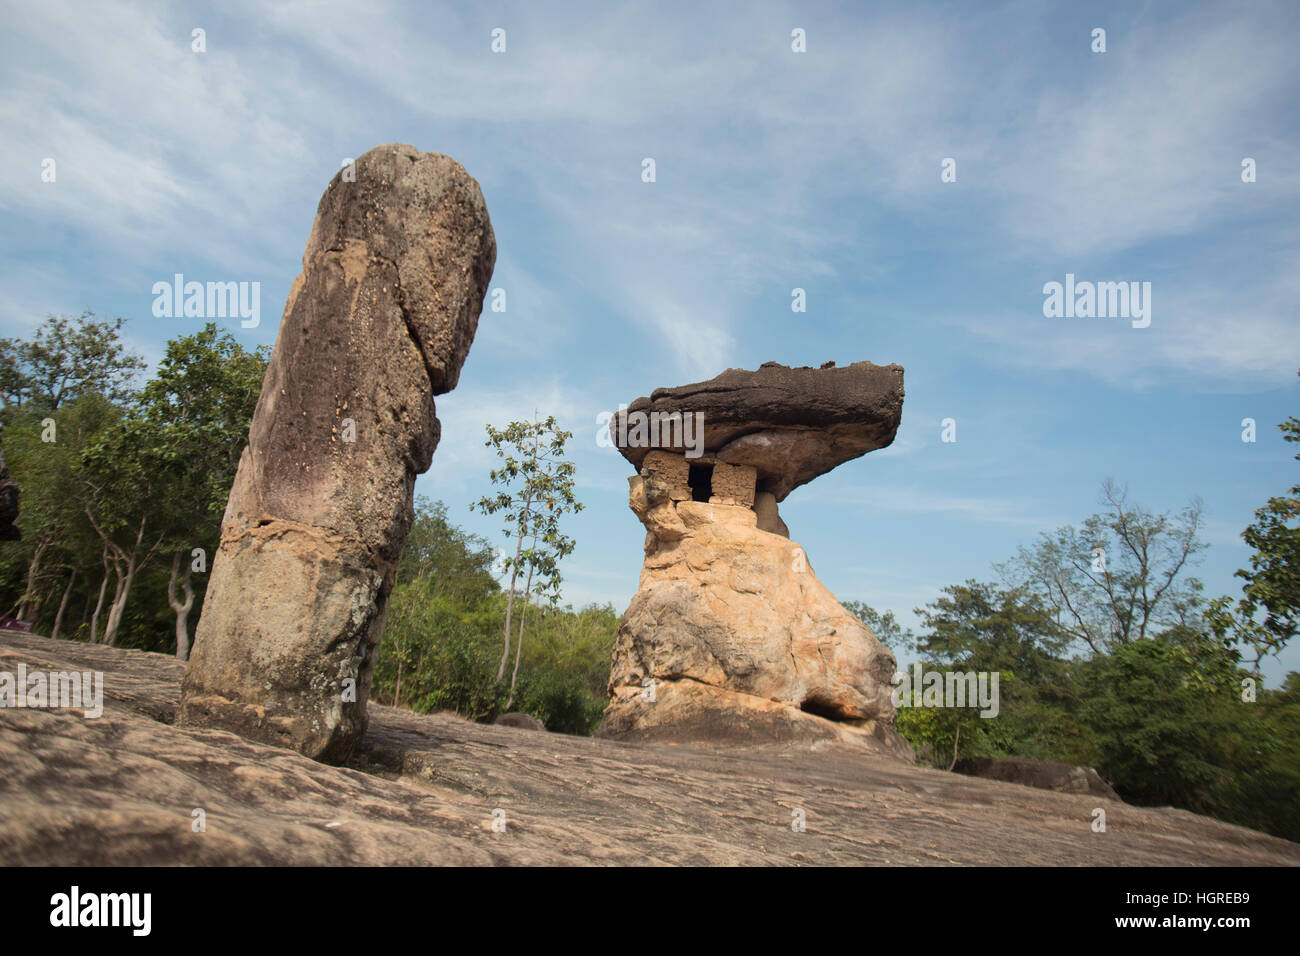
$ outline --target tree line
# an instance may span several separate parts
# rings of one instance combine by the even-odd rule
[[[895,651],[913,650],[929,668],[1000,674],[999,716],[985,720],[973,709],[903,707],[897,722],[924,762],[947,770],[960,757],[1031,757],[1095,766],[1130,803],[1178,806],[1300,841],[1300,675],[1292,671],[1279,689],[1263,689],[1259,664],[1285,648],[1300,624],[1300,484],[1266,501],[1242,536],[1253,550],[1239,596],[1208,599],[1193,570],[1204,547],[1200,501],[1171,512],[1148,512],[1109,480],[1101,489],[1102,510],[1079,524],[1047,532],[994,569],[992,579],[951,584],[917,612],[919,634],[860,600],[844,604]],[[257,401],[269,350],[247,350],[212,324],[170,341],[152,378],[139,385],[143,361],[122,343],[123,320],[102,321],[89,314],[49,318],[28,340],[0,339],[0,445],[21,494],[21,540],[0,542],[0,605],[47,635],[187,656],[230,488]],[[561,529],[561,516],[580,510],[563,433],[551,417],[486,429],[501,464],[488,476],[496,491],[469,506],[503,518],[504,550],[456,526],[443,503],[419,498],[389,604],[372,690],[375,701],[422,712],[451,711],[485,722],[513,708],[541,718],[552,731],[590,735],[600,720],[619,617],[613,605],[561,606],[559,564],[575,547]],[[1279,425],[1286,441],[1300,443],[1300,418]]]
[[[21,490],[20,540],[0,548],[0,600],[9,615],[51,635],[188,655],[191,618],[197,618],[210,562],[218,543],[222,515],[251,421],[270,349],[247,350],[212,323],[170,341],[154,375],[138,388],[143,360],[122,342],[123,319],[103,321],[86,312],[79,316],[51,316],[28,340],[0,339],[0,437],[10,474]]]
[[[20,490],[19,540],[0,544],[0,615],[51,636],[188,656],[227,502],[269,359],[269,348],[246,349],[212,323],[169,341],[153,377],[140,384],[144,361],[123,342],[124,319],[101,320],[87,312],[77,316],[52,316],[27,339],[0,339],[0,458]],[[487,428],[487,443],[502,459],[488,477],[497,490],[470,507],[502,518],[512,551],[498,562],[494,548],[450,523],[443,503],[419,500],[397,576],[373,692],[377,700],[424,711],[450,709],[484,721],[516,706],[542,718],[552,730],[589,734],[599,720],[617,616],[610,605],[574,609],[560,606],[561,562],[575,547],[559,526],[563,515],[582,509],[574,494],[574,466],[564,458],[568,434],[551,418]]]
[[[1102,511],[1075,525],[1044,534],[1005,563],[994,565],[995,579],[950,585],[916,613],[922,625],[918,635],[860,602],[847,605],[896,650],[912,649],[928,669],[1000,674],[998,717],[986,720],[971,708],[902,707],[897,723],[925,763],[948,769],[961,757],[1027,757],[1094,766],[1128,802],[1144,805],[1173,805],[1300,841],[1300,673],[1290,671],[1279,689],[1264,689],[1259,664],[1286,648],[1300,621],[1300,484],[1260,506],[1242,538],[1254,549],[1248,567],[1236,572],[1243,583],[1240,597],[1205,598],[1202,583],[1190,572],[1201,550],[1202,504],[1195,500],[1177,512],[1154,513],[1130,502],[1124,489],[1109,480],[1101,488]],[[1300,442],[1300,420],[1293,417],[1279,426],[1286,441]]]

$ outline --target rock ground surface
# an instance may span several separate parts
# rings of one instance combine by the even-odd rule
[[[369,731],[348,766],[325,766],[293,751],[250,742],[227,731],[174,727],[182,665],[169,656],[0,632],[0,669],[103,670],[106,709],[98,720],[70,711],[0,708],[0,865],[510,864],[997,865],[1300,865],[1300,845],[1179,810],[1137,808],[1095,797],[1051,792],[926,769],[850,751],[767,748],[716,751],[704,746],[639,745],[471,723],[450,715],[421,716],[371,703]],[[1107,833],[1091,831],[1094,807],[1107,810]],[[206,812],[206,832],[192,832],[195,807]],[[505,810],[506,832],[492,832],[492,812]],[[791,831],[792,813],[806,812],[806,833]]]
[[[452,157],[389,143],[359,156],[354,181],[337,174],[321,199],[303,259],[303,270],[292,287],[229,499],[183,690],[181,724],[221,728],[331,762],[344,762],[364,731],[369,687],[397,562],[413,517],[413,481],[428,468],[441,434],[433,397],[453,389],[473,338],[496,256],[495,239],[479,185]]]

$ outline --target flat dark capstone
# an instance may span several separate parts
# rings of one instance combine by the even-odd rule
[[[709,381],[655,390],[650,397],[639,398],[611,419],[610,434],[623,456],[638,469],[648,452],[655,448],[683,452],[689,449],[678,429],[649,429],[648,439],[643,440],[636,429],[639,414],[648,425],[658,415],[703,413],[703,452],[729,463],[754,465],[758,470],[760,491],[772,491],[780,501],[792,490],[842,463],[891,444],[899,426],[904,395],[902,367],[895,364],[880,366],[863,360],[844,367],[792,368],[769,361],[756,370],[729,369]]]

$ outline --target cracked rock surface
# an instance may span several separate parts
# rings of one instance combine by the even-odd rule
[[[330,766],[217,729],[174,726],[182,664],[167,656],[0,631],[0,670],[98,670],[104,672],[104,713],[95,720],[71,710],[0,709],[0,865],[418,865],[422,864],[601,865],[1069,865],[1073,866],[1300,865],[1300,845],[1180,810],[1137,808],[1087,794],[1060,793],[926,769],[830,745],[814,750],[777,746],[731,749],[627,743],[472,723],[451,715],[424,716],[371,704],[371,729],[346,766]],[[1096,808],[1106,810],[1106,833],[1091,830]],[[504,811],[505,832],[492,831],[493,810]],[[803,811],[807,830],[793,832],[794,811]],[[203,809],[206,830],[195,832],[195,809]]]
[[[323,196],[285,312],[222,524],[222,535],[184,684],[180,722],[189,726],[219,727],[328,761],[345,760],[365,729],[366,701],[394,570],[411,522],[414,478],[428,469],[441,433],[433,397],[453,389],[474,336],[496,255],[495,238],[479,186],[453,158],[400,144],[372,148],[355,162],[355,179],[340,170]]]

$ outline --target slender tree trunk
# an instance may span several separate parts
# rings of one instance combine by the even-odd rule
[[[40,603],[36,596],[36,584],[40,571],[41,560],[45,552],[51,543],[49,539],[42,539],[36,546],[28,570],[25,589],[17,615],[19,620],[35,620],[35,615],[38,611]]]
[[[111,646],[116,646],[118,632],[131,588],[138,574],[148,565],[162,541],[162,534],[140,559],[144,534],[147,523],[147,516],[141,518],[135,541],[129,554],[102,532],[87,509],[87,516],[107,547],[112,549],[113,558],[117,574],[117,584],[105,628],[104,642]]]
[[[99,642],[98,633],[98,623],[104,600],[110,572],[109,563],[109,551],[106,543],[103,549],[103,562],[104,572],[99,591],[98,599],[90,623],[90,640],[92,644]]]
[[[534,568],[530,562],[528,578],[524,593],[524,603],[521,609],[518,635],[516,645],[516,654],[506,709],[509,710],[513,704],[518,672],[520,663],[526,616],[531,590],[531,582],[533,578]],[[531,544],[535,547],[536,535],[534,536]]]
[[[504,672],[509,658],[513,604],[515,595],[515,586],[517,582],[519,557],[522,551],[522,542],[526,532],[526,524],[532,500],[531,491],[520,519],[520,529],[518,533],[516,553],[512,569],[511,581],[507,599],[507,611],[504,632],[504,644],[503,653],[496,678],[496,684],[500,684],[504,678]]]
[[[115,648],[122,618],[131,587],[134,581],[137,569],[129,562],[125,562],[125,573],[118,567],[114,598],[110,604],[104,632],[104,643]]]
[[[515,560],[512,569],[511,584],[507,602],[507,613],[504,634],[504,648],[497,675],[496,681],[498,685],[504,680],[504,672],[509,656],[510,647],[511,617],[518,573],[518,562],[522,546],[522,541],[528,530],[528,520],[533,499],[534,488],[532,477],[526,477],[527,497],[520,521]],[[540,446],[540,431],[533,430],[534,444],[531,457],[531,462],[536,463]],[[534,424],[537,416],[534,412]]]
[[[90,617],[91,609],[95,594],[93,587],[88,587],[85,600],[83,603],[83,609],[82,616],[78,624],[78,634],[80,630],[88,625]]]
[[[400,699],[401,683],[403,674],[405,653],[407,648],[407,640],[408,614],[403,614],[393,618],[386,630],[388,635],[403,635],[399,638],[394,636],[394,650],[397,660],[397,667],[392,706],[396,707],[400,706]]]
[[[176,617],[175,625],[176,641],[176,657],[182,661],[187,660],[190,648],[187,620],[189,613],[193,606],[194,594],[191,584],[192,564],[187,564],[182,584],[184,596],[183,602],[178,599],[175,592],[180,562],[183,556],[181,550],[174,553],[168,587],[168,602]]]
[[[58,638],[67,604],[69,600],[77,574],[77,568],[74,567],[71,572],[56,614],[50,636],[53,640]]]

